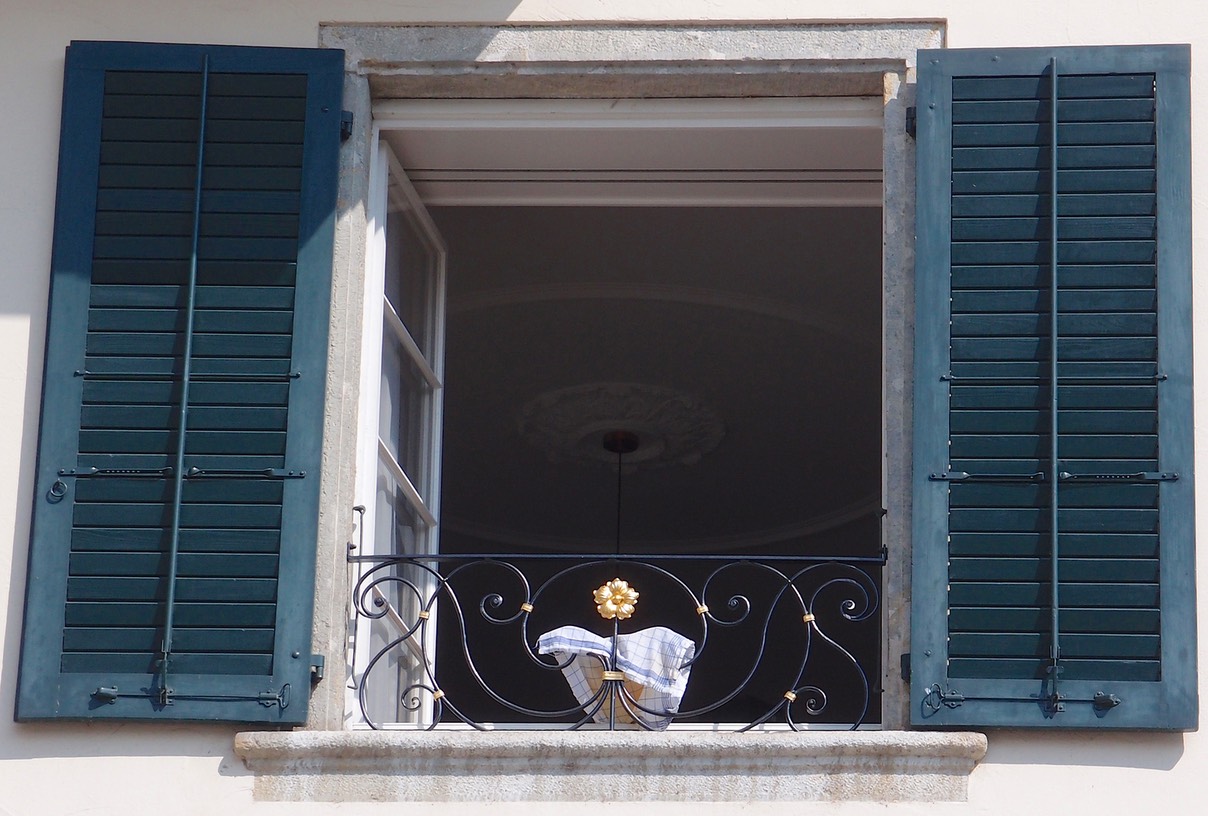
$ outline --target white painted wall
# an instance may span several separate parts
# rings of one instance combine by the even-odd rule
[[[1187,42],[1193,45],[1193,89],[1208,89],[1208,4],[1189,0],[1016,0],[1007,3],[978,0],[517,0],[317,0],[102,2],[83,0],[0,0],[0,197],[0,517],[0,537],[12,532],[12,545],[0,547],[0,814],[293,813],[329,812],[332,805],[252,804],[250,775],[231,751],[232,727],[42,724],[12,724],[38,416],[55,180],[63,48],[71,38],[314,46],[319,21],[375,22],[609,20],[945,19],[952,47]],[[1059,811],[1064,815],[1198,811],[1208,796],[1208,742],[1202,734],[1175,735],[992,733],[988,757],[973,774],[969,804],[894,806],[848,804],[727,806],[728,811],[804,814],[987,814]],[[1208,323],[1201,318],[1197,339],[1198,470],[1208,475]],[[1195,255],[1208,258],[1208,161],[1193,167]],[[483,806],[338,805],[338,812],[381,812],[406,806],[408,814],[488,812]],[[1193,103],[1193,156],[1208,156],[1208,94]],[[491,805],[491,814],[560,814],[561,806]],[[1195,314],[1208,315],[1208,278],[1199,275],[1194,291]],[[700,815],[701,806],[660,806],[667,816]],[[1201,614],[1200,656],[1207,656],[1208,615]],[[1208,542],[1208,503],[1200,500],[1199,526]],[[1208,598],[1208,570],[1200,571],[1200,598]],[[1208,702],[1208,685],[1201,681],[1201,697]],[[1200,496],[1208,489],[1208,479],[1200,478]]]

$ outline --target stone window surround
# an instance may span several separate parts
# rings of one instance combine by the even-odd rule
[[[354,114],[353,133],[341,152],[340,192],[335,253],[313,649],[331,666],[344,665],[350,578],[344,556],[352,539],[362,293],[373,100],[391,98],[602,98],[613,97],[880,96],[884,99],[883,362],[884,540],[890,554],[883,581],[883,731],[722,734],[709,732],[635,733],[579,732],[345,731],[345,685],[336,671],[313,690],[308,731],[240,733],[234,748],[256,774],[255,797],[264,800],[557,801],[606,799],[618,767],[627,768],[624,799],[721,801],[786,800],[964,801],[968,775],[987,750],[983,734],[909,732],[908,688],[899,675],[898,656],[909,651],[911,407],[913,308],[914,146],[905,131],[905,109],[913,100],[916,50],[944,45],[946,26],[942,21],[916,21],[807,23],[606,23],[487,25],[320,25],[319,45],[346,50],[345,106]],[[631,769],[645,768],[636,783]]]

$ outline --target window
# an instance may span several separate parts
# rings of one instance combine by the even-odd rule
[[[341,68],[340,53],[216,47],[75,43],[68,56],[38,472],[17,710],[18,719],[115,717],[304,722],[310,674],[309,644]],[[1163,48],[921,53],[919,118],[918,273],[912,713],[919,726],[1013,725],[1190,728],[1196,723],[1192,523],[1187,49]],[[438,459],[421,440],[419,459],[408,461],[405,418],[424,414],[429,442],[440,436],[439,247],[407,199],[382,188],[379,199],[401,201],[400,224],[424,247],[431,311],[412,313],[389,290],[374,294],[399,372],[413,365],[416,401],[389,400],[397,420],[378,427],[369,472],[383,477],[396,516],[414,511],[414,548],[434,548],[421,522],[437,520]],[[1056,321],[1045,299],[1053,266],[1057,266]],[[1049,134],[1053,84],[1057,86],[1055,142]]]
[[[411,447],[414,464],[381,465],[391,444],[367,430],[389,424],[363,420],[362,460],[377,469],[377,484],[363,484],[365,511],[388,526],[367,525],[356,644],[357,706],[378,726],[403,721],[542,722],[521,708],[548,712],[554,728],[584,717],[552,660],[543,671],[527,654],[542,633],[565,624],[607,632],[590,601],[593,589],[619,575],[633,581],[642,598],[624,633],[664,625],[702,645],[700,605],[714,610],[682,707],[689,712],[732,698],[695,719],[751,722],[784,706],[784,692],[820,684],[827,696],[795,707],[796,722],[873,723],[878,721],[880,438],[880,101],[842,99],[667,102],[620,100],[488,106],[492,114],[448,133],[442,123],[473,120],[473,106],[431,103],[391,107],[380,132],[377,230],[383,284],[369,272],[368,298],[380,301],[382,288],[403,291],[395,276],[430,279],[423,262],[406,271],[393,257],[426,258],[425,243],[407,224],[439,225],[449,249],[446,375],[404,339],[416,376],[392,371],[366,377],[367,404],[392,415],[398,386],[424,400],[444,390],[444,429],[439,550],[422,548],[435,540],[426,467],[432,445]],[[621,471],[623,541],[615,542],[618,480],[615,457],[600,445],[605,433],[629,422],[641,445]],[[365,349],[396,343],[402,327],[388,319]],[[798,578],[799,603],[761,559]],[[619,545],[629,560],[587,566]],[[701,598],[706,576],[729,561]],[[390,554],[437,556],[390,563]],[[421,192],[411,191],[396,151]],[[529,600],[539,607],[515,618]]]
[[[340,52],[73,42],[67,57],[45,379],[17,717],[192,719],[304,723],[310,686],[310,640],[342,63]]]
[[[916,330],[913,716],[915,724],[1192,729],[1196,726],[1190,339],[1189,104],[1187,47],[921,52],[919,98],[918,295]]]

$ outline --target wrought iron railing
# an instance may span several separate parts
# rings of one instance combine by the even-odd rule
[[[879,720],[879,589],[884,553],[878,557],[618,555],[585,556],[516,554],[393,556],[350,555],[360,572],[354,591],[355,638],[352,681],[365,722],[375,728],[402,721],[429,728],[459,722],[480,729],[502,722],[547,723],[546,727],[664,728],[671,722],[738,723],[736,731],[778,722],[796,730],[811,722],[852,727]]]

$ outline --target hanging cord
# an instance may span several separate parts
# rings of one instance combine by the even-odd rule
[[[623,475],[622,465],[623,461],[624,451],[618,447],[617,452],[617,482],[616,505],[615,538],[615,555],[619,556],[621,552],[622,495]]]
[[[625,454],[632,453],[638,449],[640,442],[638,435],[632,431],[621,429],[617,429],[604,434],[602,442],[604,449],[617,455],[617,482],[616,505],[615,542],[615,555],[621,555],[623,464],[623,458]]]

